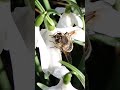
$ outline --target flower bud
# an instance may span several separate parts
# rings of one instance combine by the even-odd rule
[[[42,23],[44,20],[44,19],[46,12],[44,12],[44,13],[40,15],[36,18],[35,25],[35,26],[39,27]]]
[[[63,82],[64,84],[68,84],[71,80],[72,75],[70,74],[72,73],[67,73],[63,78]]]

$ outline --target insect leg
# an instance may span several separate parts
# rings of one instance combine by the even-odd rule
[[[63,52],[66,58],[68,63],[72,64],[72,60],[71,53],[69,52],[70,53],[66,52]]]

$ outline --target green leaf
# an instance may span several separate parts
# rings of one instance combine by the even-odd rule
[[[85,77],[83,73],[75,67],[72,65],[66,62],[61,60],[60,63],[64,65],[73,71],[74,71],[74,73],[78,79],[79,79],[85,89]]]
[[[71,2],[77,3],[76,0],[67,0],[68,2],[73,1]]]

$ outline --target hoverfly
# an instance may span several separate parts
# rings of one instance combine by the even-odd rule
[[[54,45],[55,43],[55,47],[59,48],[61,51],[62,52],[63,52],[66,58],[69,63],[72,63],[72,58],[70,54],[70,53],[73,49],[73,44],[71,36],[76,32],[74,31],[73,31],[69,33],[68,32],[64,33],[58,32],[51,37],[55,39]]]

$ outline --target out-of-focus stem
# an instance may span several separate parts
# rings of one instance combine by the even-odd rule
[[[72,1],[75,3],[77,3],[76,0],[69,0]]]
[[[28,6],[34,10],[35,6],[34,4],[34,0],[24,0],[25,5]]]
[[[82,16],[82,19],[81,17],[83,24],[83,30],[85,30],[85,23],[84,16]]]
[[[120,0],[116,0],[115,7],[116,10],[120,11]]]
[[[4,67],[0,56],[0,85],[2,90],[11,90],[11,86],[9,81],[5,70],[4,71]]]

